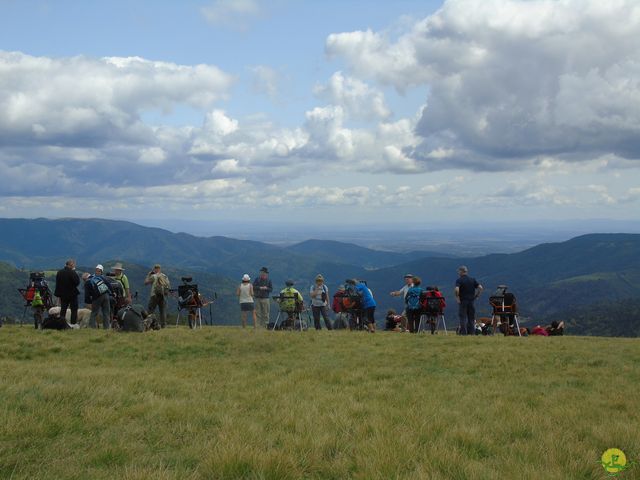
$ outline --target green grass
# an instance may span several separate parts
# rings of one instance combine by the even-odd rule
[[[211,328],[195,332],[181,327],[143,334],[121,334],[99,331],[39,332],[25,326],[0,328],[0,478],[23,479],[251,479],[348,478],[371,479],[607,479],[598,461],[605,448],[620,447],[631,461],[640,462],[640,394],[640,340],[634,339],[588,338],[472,338],[338,332],[277,333],[226,328]],[[639,478],[640,468],[637,464],[618,478]]]

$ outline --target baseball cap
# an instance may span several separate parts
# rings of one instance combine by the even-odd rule
[[[244,282],[250,281],[250,276],[248,274],[244,274],[242,278],[242,281],[246,281]]]
[[[98,264],[95,268],[96,269],[100,269],[98,270],[104,271],[103,265],[102,264]]]

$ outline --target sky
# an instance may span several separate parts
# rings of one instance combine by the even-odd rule
[[[426,225],[435,221],[460,225],[485,221],[556,222],[597,219],[640,221],[640,3],[636,0],[489,0],[411,1],[301,0],[72,1],[0,0],[0,217],[97,217],[148,221],[184,220],[329,224]]]

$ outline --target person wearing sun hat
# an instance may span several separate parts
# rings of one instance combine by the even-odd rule
[[[129,281],[127,277],[124,273],[124,269],[121,262],[118,262],[113,266],[113,270],[115,274],[114,278],[122,285],[124,293],[124,297],[127,304],[131,304],[132,300],[130,288]]]
[[[242,278],[242,282],[238,287],[236,293],[239,299],[242,327],[246,328],[248,312],[252,312],[254,330],[257,326],[257,322],[256,313],[254,307],[254,292],[250,277],[248,274],[244,274]]]
[[[328,316],[329,294],[329,290],[324,281],[324,277],[320,274],[318,274],[315,279],[315,285],[310,286],[310,291],[312,311],[315,329],[317,330],[321,330],[320,316],[322,315],[327,330],[332,330],[332,325]]]

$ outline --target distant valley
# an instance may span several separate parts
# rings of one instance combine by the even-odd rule
[[[6,262],[0,269],[0,316],[21,314],[21,301],[15,289],[25,283],[30,269],[53,270],[60,268],[68,257],[75,257],[79,264],[90,270],[96,263],[125,262],[131,281],[143,301],[147,293],[141,282],[150,266],[156,262],[163,264],[176,285],[181,275],[190,274],[219,297],[214,316],[217,323],[236,323],[238,315],[234,290],[243,272],[254,276],[262,266],[268,266],[275,286],[279,289],[290,277],[305,296],[316,274],[322,272],[332,290],[347,278],[365,279],[378,301],[377,317],[380,323],[387,308],[402,309],[401,303],[387,294],[400,287],[404,273],[420,275],[426,284],[438,284],[449,299],[447,317],[451,326],[456,325],[455,304],[451,295],[458,265],[465,263],[489,292],[499,284],[507,283],[519,298],[523,318],[544,322],[557,318],[566,319],[575,313],[571,331],[578,334],[625,335],[638,334],[638,321],[620,329],[619,316],[628,315],[628,305],[640,297],[640,234],[594,234],[581,236],[565,242],[543,244],[517,253],[458,258],[431,251],[404,253],[382,251],[330,240],[309,240],[286,247],[219,236],[206,238],[123,222],[97,219],[28,220],[22,219],[0,219],[0,261]],[[610,309],[612,318],[593,319],[607,305],[621,307]],[[479,314],[488,314],[486,294],[479,302]]]

